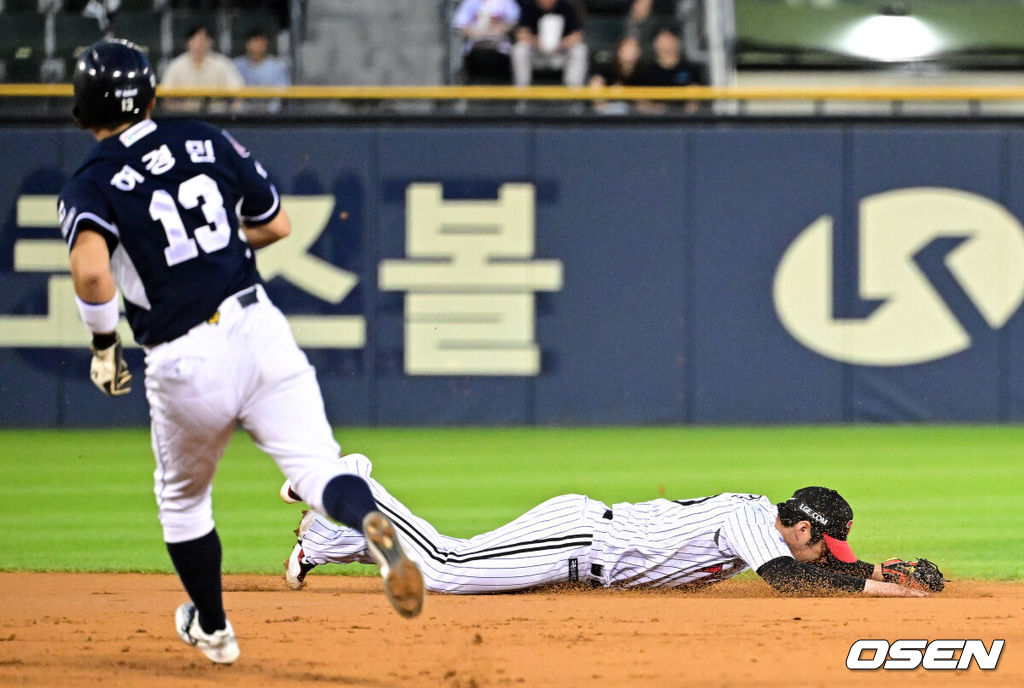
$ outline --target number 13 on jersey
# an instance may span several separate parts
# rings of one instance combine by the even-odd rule
[[[163,252],[169,267],[197,257],[200,249],[209,254],[227,247],[230,240],[231,229],[223,203],[223,198],[215,181],[206,174],[199,174],[181,183],[177,191],[177,203],[168,191],[160,189],[153,192],[149,207],[151,217],[162,224],[169,245]],[[207,223],[194,229],[194,238],[190,238],[178,209],[178,205],[187,210],[196,208],[199,204]]]

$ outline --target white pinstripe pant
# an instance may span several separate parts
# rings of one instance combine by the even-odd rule
[[[464,540],[442,535],[428,522],[418,517],[370,477],[371,464],[364,455],[343,456],[344,469],[366,477],[381,511],[392,520],[406,554],[418,564],[428,590],[436,592],[467,594],[522,590],[548,584],[591,580],[591,551],[595,535],[610,522],[602,518],[608,508],[605,504],[582,495],[564,495],[550,499],[496,530]],[[313,564],[373,562],[366,551],[363,537],[356,531],[338,525],[318,514],[315,523],[307,530],[301,542],[306,561]]]

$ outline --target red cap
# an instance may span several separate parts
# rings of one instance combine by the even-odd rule
[[[844,540],[839,540],[826,534],[822,534],[829,551],[836,559],[842,562],[851,563],[858,561],[858,557],[854,553],[848,542]]]

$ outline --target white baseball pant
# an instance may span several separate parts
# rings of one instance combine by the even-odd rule
[[[244,290],[222,302],[216,317],[191,329],[186,335],[146,350],[146,394],[150,405],[152,444],[156,460],[155,491],[165,542],[172,543],[197,539],[214,529],[211,488],[216,467],[236,426],[239,422],[315,509],[322,510],[321,499],[325,485],[343,471],[337,461],[339,450],[328,423],[314,369],[297,345],[283,314],[271,303],[262,286],[255,286],[256,301],[247,306],[239,297],[250,290]]]

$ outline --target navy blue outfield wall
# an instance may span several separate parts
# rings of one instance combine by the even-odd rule
[[[258,258],[272,297],[288,317],[318,374],[332,422],[363,425],[930,422],[1015,422],[1024,418],[1024,186],[1024,134],[1010,125],[841,123],[637,125],[621,121],[601,126],[487,125],[237,126],[230,131],[269,169],[296,227],[291,239],[262,251]],[[0,130],[0,211],[0,426],[13,427],[145,425],[142,350],[128,351],[138,385],[129,398],[108,401],[88,383],[88,335],[78,322],[54,205],[55,194],[92,145],[89,136],[71,128],[9,127]]]

